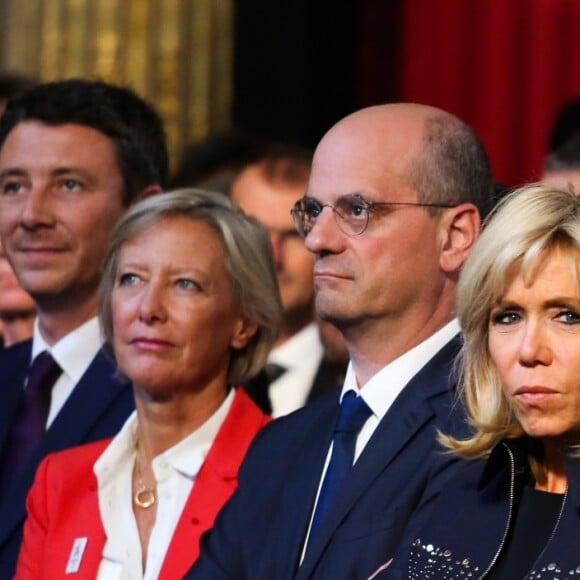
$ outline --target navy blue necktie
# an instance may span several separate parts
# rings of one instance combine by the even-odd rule
[[[48,351],[44,351],[35,357],[30,369],[26,386],[23,390],[14,416],[10,426],[0,465],[0,497],[4,494],[11,481],[19,474],[40,442],[45,432],[47,419],[50,405],[52,388],[62,371]]]
[[[358,435],[364,424],[372,412],[363,399],[353,391],[348,391],[343,398],[339,415],[334,432],[331,458],[322,485],[313,519],[309,537],[310,542],[330,505],[336,493],[347,477],[353,466],[356,441]]]

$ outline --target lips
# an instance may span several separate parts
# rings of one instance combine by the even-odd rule
[[[319,278],[327,278],[344,279],[348,279],[347,275],[342,275],[338,273],[326,270],[315,270],[314,273],[314,277]]]
[[[514,393],[516,399],[529,404],[538,403],[549,399],[560,394],[557,390],[541,385],[535,385],[533,386],[523,386],[518,388]]]
[[[160,338],[154,337],[150,337],[141,336],[133,338],[129,342],[130,344],[142,350],[146,350],[155,351],[164,350],[173,346],[173,343]]]

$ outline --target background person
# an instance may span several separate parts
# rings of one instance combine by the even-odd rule
[[[113,225],[135,201],[161,191],[168,177],[168,156],[162,123],[156,112],[132,91],[100,82],[71,80],[42,84],[11,100],[0,120],[0,232],[3,248],[23,288],[34,298],[38,313],[32,339],[0,351],[3,402],[0,408],[0,578],[12,578],[21,540],[25,515],[25,500],[40,460],[48,453],[115,435],[135,406],[130,387],[117,379],[113,362],[104,356],[97,315],[97,294],[103,259]]]
[[[241,171],[231,186],[230,196],[245,212],[259,220],[269,230],[273,246],[279,285],[284,311],[284,322],[280,338],[269,356],[265,371],[245,385],[247,391],[262,409],[276,417],[287,414],[342,384],[346,367],[346,360],[327,360],[314,317],[313,259],[294,227],[290,211],[297,199],[302,197],[307,187],[311,165],[311,152],[300,148],[280,145],[265,146],[261,154]]]
[[[0,243],[0,304],[1,342],[3,346],[7,347],[31,338],[36,314],[35,304],[32,298],[20,285],[6,257]]]
[[[0,245],[0,342],[6,347],[30,338],[32,334],[35,314],[35,304],[31,297],[22,290]],[[8,100],[34,87],[36,83],[31,79],[18,74],[6,73],[0,73],[0,116],[4,110]]]
[[[212,525],[217,512],[236,487],[238,467],[254,435],[268,420],[241,388],[232,387],[258,371],[276,337],[282,316],[268,233],[253,220],[245,217],[223,196],[192,190],[183,190],[151,198],[134,207],[116,226],[105,266],[101,292],[101,317],[108,343],[113,346],[120,372],[132,383],[136,409],[116,438],[49,456],[41,466],[28,501],[28,517],[16,578],[59,577],[72,565],[71,553],[79,537],[85,540],[74,559],[75,571],[86,577],[181,578],[197,556],[199,536]]]
[[[469,459],[469,466],[458,472],[438,501],[429,524],[415,536],[402,578],[460,579],[469,576],[494,579],[521,578],[555,579],[573,577],[580,564],[578,537],[580,529],[580,267],[580,201],[573,193],[533,184],[513,192],[497,210],[480,237],[462,272],[458,290],[458,312],[464,334],[461,383],[474,433],[468,438],[442,437],[455,455]],[[388,570],[380,577],[395,577]]]
[[[570,189],[578,195],[580,194],[580,136],[571,139],[555,151],[549,154],[545,160],[542,178],[543,183],[554,188],[563,189]]]

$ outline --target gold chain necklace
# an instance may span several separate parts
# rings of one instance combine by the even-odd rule
[[[138,441],[137,441],[135,449],[136,453],[136,464],[135,462],[137,485],[137,490],[134,495],[133,500],[135,505],[143,509],[147,509],[154,505],[156,501],[156,490],[155,486],[149,487],[146,485],[142,474],[141,463],[141,459]]]

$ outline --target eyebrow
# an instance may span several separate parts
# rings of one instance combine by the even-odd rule
[[[4,180],[8,177],[24,177],[28,176],[28,172],[22,169],[16,168],[8,168],[1,172],[0,173],[0,180]]]
[[[574,305],[580,306],[580,296],[556,296],[558,297],[551,298],[541,303],[542,307],[548,308],[561,307],[566,308]],[[507,308],[515,310],[523,310],[526,308],[521,304],[512,300],[507,300],[499,299],[492,307],[492,309],[497,308]]]
[[[64,167],[58,167],[50,172],[50,177],[57,177],[65,175],[76,174],[80,175],[89,180],[93,180],[93,174],[85,169],[80,167],[73,167],[66,166]],[[0,179],[4,179],[8,177],[25,177],[29,176],[29,171],[17,167],[15,168],[8,168],[0,172]]]

